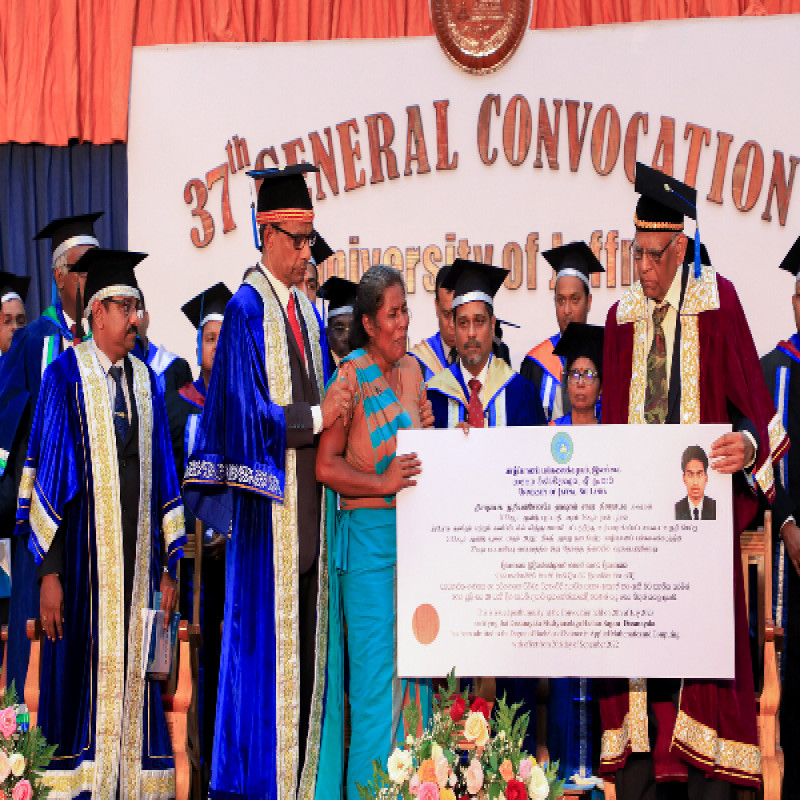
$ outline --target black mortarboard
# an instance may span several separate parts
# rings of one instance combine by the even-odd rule
[[[319,296],[328,301],[328,309],[327,313],[328,317],[335,316],[346,313],[352,313],[358,287],[358,284],[336,276],[332,276],[326,280],[319,291]]]
[[[567,371],[574,361],[581,357],[589,358],[593,362],[602,377],[602,368],[603,355],[604,327],[575,322],[570,322],[567,326],[553,352],[557,356],[565,358]]]
[[[638,230],[674,231],[683,231],[684,216],[697,220],[697,194],[696,190],[662,172],[637,162],[636,167],[635,190],[641,195],[637,204],[634,222]]]
[[[584,241],[576,241],[541,253],[555,271],[557,279],[563,275],[577,277],[586,285],[587,289],[591,290],[590,278],[591,274],[605,271],[595,254]]]
[[[13,273],[4,271],[0,271],[0,303],[5,302],[6,299],[11,299],[10,295],[17,295],[23,303],[26,298],[31,278],[17,275]]]
[[[693,238],[688,238],[684,260],[684,265],[693,264],[694,262],[695,244]],[[705,244],[701,242],[700,249],[701,264],[708,266],[711,264],[709,255]]]
[[[267,217],[279,211],[292,210],[312,211],[313,206],[304,175],[310,172],[319,172],[319,168],[309,164],[299,164],[279,168],[248,171],[247,175],[256,180],[261,180],[256,207],[258,224],[288,219],[285,214],[273,219]]]
[[[800,237],[798,237],[780,264],[780,269],[786,270],[796,277],[800,277]]]
[[[453,310],[459,306],[472,301],[483,301],[493,307],[494,297],[508,274],[510,270],[464,259],[456,259],[450,267],[449,271],[442,284],[443,288],[452,289],[454,293],[452,306]]]
[[[334,252],[322,236],[315,229],[314,233],[316,236],[315,244],[311,248],[311,257],[316,265],[320,264],[330,257]]]
[[[85,252],[72,267],[70,271],[87,273],[83,294],[88,300],[84,308],[89,312],[95,299],[104,299],[115,295],[140,297],[134,270],[135,266],[147,257],[146,253],[97,248],[93,248]]]
[[[70,247],[85,244],[100,246],[94,234],[94,222],[102,216],[105,212],[92,212],[90,213],[55,219],[51,221],[36,234],[34,240],[51,238],[52,252],[54,260]],[[80,238],[72,244],[68,244],[68,240],[78,237]],[[68,247],[61,247],[66,243]]]
[[[182,306],[182,311],[196,329],[200,330],[213,314],[214,319],[221,319],[224,315],[225,307],[233,295],[226,285],[220,282],[200,293]]]

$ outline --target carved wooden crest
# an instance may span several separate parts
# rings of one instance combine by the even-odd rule
[[[486,73],[498,69],[511,57],[517,48],[529,22],[531,6],[531,0],[431,0],[431,15],[436,36],[448,57],[466,71],[473,73]]]

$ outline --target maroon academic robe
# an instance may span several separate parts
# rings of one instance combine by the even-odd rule
[[[788,447],[788,440],[763,379],[755,346],[734,286],[707,266],[698,280],[685,276],[687,282],[681,306],[670,385],[670,407],[667,421],[686,423],[730,423],[731,405],[755,425],[760,444],[752,475],[770,501],[774,496],[773,467]],[[653,755],[656,780],[686,780],[686,761],[712,776],[746,786],[760,786],[761,765],[738,535],[752,519],[757,507],[757,495],[741,473],[734,476],[734,544],[733,581],[735,616],[735,677],[733,681],[684,679],[677,712],[671,701],[652,704],[660,730]],[[646,301],[638,281],[609,311],[605,327],[602,423],[644,423],[643,405],[646,386],[647,335]],[[611,775],[624,764],[630,752],[649,752],[646,679],[609,680],[600,701],[603,730],[600,774]]]

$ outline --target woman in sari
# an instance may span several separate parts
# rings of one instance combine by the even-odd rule
[[[599,761],[599,737],[597,705],[592,695],[592,681],[587,677],[550,678],[547,711],[547,746],[550,761],[559,761],[558,777],[567,781],[569,787],[586,788],[595,783],[593,768]],[[565,378],[571,409],[570,413],[552,421],[550,425],[572,425],[595,424],[599,423],[599,408],[602,380],[603,327],[570,322],[553,353],[565,359]]]
[[[390,267],[377,264],[364,273],[358,287],[350,336],[351,353],[342,359],[332,380],[346,380],[354,390],[350,412],[323,433],[317,454],[317,478],[328,487],[327,520],[331,585],[329,604],[330,639],[328,658],[328,683],[317,797],[338,797],[332,772],[342,761],[342,675],[341,614],[347,627],[351,732],[345,797],[358,798],[356,784],[366,785],[373,775],[372,761],[378,759],[385,770],[386,760],[397,742],[405,738],[400,712],[405,702],[418,703],[425,721],[430,707],[430,682],[399,681],[396,668],[395,593],[396,567],[396,492],[415,484],[422,467],[416,454],[396,454],[396,435],[399,428],[431,427],[433,419],[416,359],[406,354],[409,315],[401,273]],[[333,493],[340,495],[338,511]]]

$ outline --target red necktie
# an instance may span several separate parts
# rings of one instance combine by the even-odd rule
[[[483,407],[479,398],[479,394],[481,387],[481,382],[473,377],[468,383],[471,392],[468,409],[468,422],[471,427],[484,427],[484,422]]]
[[[73,343],[75,343],[77,338],[76,325],[74,322],[70,327]]]
[[[295,295],[293,291],[290,295],[288,307],[288,316],[290,325],[302,359],[305,363],[304,342],[302,332],[297,313]]]

